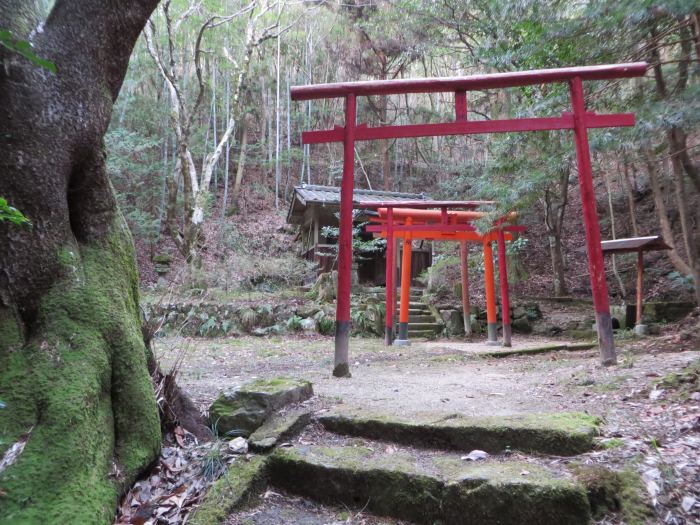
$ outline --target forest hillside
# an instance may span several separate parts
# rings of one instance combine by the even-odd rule
[[[109,170],[122,207],[138,245],[142,284],[155,285],[154,258],[161,254],[205,263],[195,279],[220,286],[223,272],[231,272],[230,288],[253,272],[250,259],[269,247],[271,256],[285,255],[284,272],[303,271],[287,257],[294,249],[293,237],[278,237],[294,185],[302,183],[339,185],[343,155],[339,145],[302,146],[301,131],[343,124],[341,100],[291,102],[289,86],[354,80],[449,76],[646,60],[650,67],[644,79],[587,83],[587,109],[636,113],[636,127],[591,131],[595,188],[603,239],[660,234],[672,250],[649,255],[648,293],[655,298],[691,298],[699,266],[698,81],[700,69],[698,14],[691,3],[596,2],[573,5],[567,2],[418,2],[409,0],[329,2],[222,2],[173,1],[160,5],[137,45],[107,135]],[[516,209],[528,231],[511,253],[519,266],[515,284],[529,294],[588,295],[584,236],[573,144],[568,131],[369,141],[356,144],[356,188],[428,193],[432,198],[497,200],[502,209]],[[567,92],[556,84],[469,93],[469,118],[476,120],[558,114],[569,109]],[[450,94],[369,97],[360,101],[357,120],[371,125],[448,121],[455,108]],[[634,255],[617,257],[608,263],[610,295],[624,302],[634,285]],[[277,235],[279,242],[258,242]],[[438,244],[438,252],[456,249]]]

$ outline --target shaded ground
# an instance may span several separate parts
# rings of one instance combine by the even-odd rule
[[[654,386],[662,376],[679,370],[698,359],[698,338],[670,333],[657,339],[619,341],[620,365],[604,369],[598,363],[596,350],[550,353],[494,359],[477,355],[487,346],[456,341],[415,342],[411,347],[385,348],[381,340],[353,339],[351,343],[352,379],[332,378],[333,338],[294,336],[282,338],[185,339],[159,339],[156,350],[166,368],[185,352],[179,381],[204,410],[222,389],[237,386],[257,378],[269,378],[281,375],[310,379],[314,384],[313,409],[322,410],[340,404],[348,408],[405,415],[432,414],[499,415],[541,411],[581,411],[601,416],[606,420],[599,450],[578,459],[586,464],[603,464],[618,469],[631,465],[642,476],[649,503],[656,509],[657,522],[681,524],[700,522],[700,403],[690,395]],[[298,512],[298,517],[288,523],[398,523],[393,521],[373,521],[363,513],[358,516],[371,521],[348,521],[359,509],[347,510],[348,514],[339,517],[337,509],[328,509],[272,494],[261,507],[236,516],[232,523],[266,524],[266,513],[279,517],[284,512]],[[541,346],[553,341],[518,336],[518,346]]]
[[[225,525],[278,525],[282,524],[309,525],[401,525],[407,523],[396,519],[372,516],[360,509],[351,509],[344,507],[330,507],[311,502],[302,498],[268,490],[263,496],[261,505],[251,509],[244,509],[232,515]]]

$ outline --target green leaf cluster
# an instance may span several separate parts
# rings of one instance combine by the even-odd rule
[[[32,43],[26,40],[16,38],[10,30],[0,30],[0,45],[13,52],[20,55],[35,65],[43,68],[55,74],[57,72],[56,65],[51,61],[41,57],[34,53]]]
[[[8,201],[0,196],[0,222],[8,221],[16,225],[24,225],[29,226],[32,224],[27,217],[23,215],[21,211],[9,205]]]

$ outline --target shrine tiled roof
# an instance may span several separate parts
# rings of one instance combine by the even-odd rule
[[[287,222],[294,222],[296,218],[303,214],[305,208],[310,204],[317,204],[337,208],[340,202],[340,187],[303,184],[294,188],[294,192],[287,217]],[[411,202],[430,199],[425,193],[415,193],[395,192],[376,190],[354,189],[353,194],[353,204],[360,205],[373,202]]]

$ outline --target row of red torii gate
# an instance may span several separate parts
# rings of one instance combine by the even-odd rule
[[[293,100],[345,98],[345,125],[328,130],[306,131],[301,135],[303,144],[343,143],[343,171],[341,189],[334,374],[338,377],[349,376],[350,300],[355,141],[548,130],[572,130],[574,135],[589,271],[602,364],[614,364],[616,359],[592,173],[587,129],[635,125],[634,114],[598,114],[586,111],[583,82],[643,76],[648,68],[645,62],[577,67],[459,77],[370,81],[297,86],[291,88],[290,95]],[[492,230],[481,236],[471,223],[482,213],[474,209],[478,202],[421,202],[420,206],[402,202],[403,209],[387,205],[378,207],[379,219],[369,229],[387,238],[387,250],[393,250],[393,238],[403,239],[405,257],[413,237],[483,243],[484,253],[489,341],[496,342],[496,318],[492,242],[498,243],[502,310],[509,313],[507,277],[505,270],[505,242],[517,227],[509,223],[512,216],[507,215],[494,222]],[[572,110],[557,116],[512,119],[468,120],[468,92],[550,83],[568,83]],[[356,122],[357,96],[454,92],[455,120],[451,122],[370,127]],[[407,341],[408,301],[409,285],[402,282],[398,341]],[[393,284],[387,283],[387,338],[393,335]],[[502,315],[504,323],[504,343],[510,343],[509,315]],[[410,272],[403,272],[400,278],[410,280]],[[393,253],[387,253],[387,261],[393,260]]]
[[[481,206],[496,204],[490,201],[436,201],[424,200],[412,202],[382,202],[364,203],[363,207],[377,209],[377,216],[372,218],[365,230],[387,239],[386,262],[386,303],[385,344],[409,345],[408,332],[411,277],[411,253],[413,240],[444,241],[460,242],[462,304],[467,335],[471,332],[467,247],[469,242],[483,245],[485,292],[488,344],[497,345],[497,312],[492,242],[497,242],[502,312],[510,312],[505,243],[512,240],[512,232],[523,231],[523,227],[511,224],[516,217],[515,213],[510,213],[493,221],[492,228],[484,234],[479,233],[473,222],[487,217],[487,212],[475,209]],[[400,288],[400,299],[398,337],[394,340],[395,273],[396,265],[395,240],[402,241]],[[511,346],[510,315],[503,315],[503,346]]]

